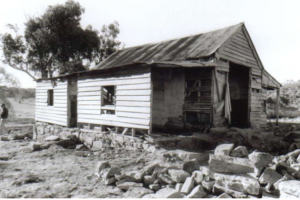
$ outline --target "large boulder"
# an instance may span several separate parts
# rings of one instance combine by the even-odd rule
[[[203,188],[203,186],[199,185],[195,187],[187,196],[187,198],[202,198],[206,196],[207,194]]]
[[[185,194],[189,194],[194,187],[194,185],[195,183],[193,178],[192,177],[188,177],[185,181],[181,189],[181,193]]]
[[[192,178],[194,178],[196,184],[198,185],[203,181],[204,177],[202,172],[200,171],[194,171],[192,175]]]
[[[278,180],[282,178],[282,175],[278,174],[275,170],[273,170],[270,168],[266,168],[265,170],[259,179],[260,184],[267,184],[271,185],[278,181]]]
[[[191,175],[187,172],[183,170],[171,169],[169,169],[168,172],[170,176],[171,179],[177,183],[183,183],[186,179],[186,178],[190,176]]]
[[[152,194],[154,192],[151,190],[147,189],[143,187],[130,187],[126,192],[124,195],[124,197],[129,198],[140,198],[148,194]]]
[[[274,184],[275,189],[278,189],[279,183],[285,181],[291,180],[295,180],[296,179],[292,176],[288,174],[285,175],[280,179],[276,182]]]
[[[216,184],[223,186],[230,189],[246,193],[252,195],[259,195],[260,184],[259,183],[256,179],[253,178],[248,175],[233,175],[216,173],[215,176]]]
[[[253,153],[249,154],[249,158],[253,164],[256,168],[260,168],[265,167],[272,162],[273,158],[273,156],[268,153],[254,151]]]
[[[294,198],[300,198],[300,181],[294,180],[290,180],[288,181],[284,181],[279,183],[278,188],[280,190],[280,194],[284,193],[294,196]],[[279,196],[282,197],[282,195]]]
[[[254,167],[252,163],[249,159],[241,158],[237,158],[224,155],[216,155],[210,154],[209,165],[211,170],[221,173],[229,173],[240,174],[253,173],[254,171]]]
[[[248,196],[248,195],[242,192],[237,191],[227,188],[223,186],[221,186],[217,184],[216,183],[213,187],[213,192],[214,194],[218,194],[220,195],[224,193],[226,193],[233,197],[238,198],[247,198]]]
[[[199,170],[199,164],[196,159],[192,159],[194,160],[190,160],[185,162],[184,163],[182,167],[182,169],[190,174],[192,174],[195,170]]]
[[[229,154],[233,157],[236,157],[243,158],[248,156],[248,152],[246,147],[242,146],[239,146],[237,147],[231,151],[231,154]]]
[[[231,196],[226,193],[224,193],[220,195],[216,198],[228,198],[226,199],[231,198],[233,198]]]
[[[158,190],[155,195],[158,198],[180,198],[182,197],[181,193],[176,190],[177,189],[168,188],[165,188]]]
[[[206,161],[208,161],[209,157],[209,154],[205,152],[197,153],[199,152],[191,152],[180,150],[171,150],[173,151],[169,151],[169,154],[173,156],[171,157],[178,157],[184,161],[188,161],[194,159],[195,159],[199,162]]]
[[[220,144],[222,145],[218,145],[215,149],[214,154],[217,155],[230,155],[231,152],[234,146],[234,144]]]
[[[111,167],[110,166],[110,165],[108,161],[99,161],[97,164],[95,171],[95,175],[99,177],[100,175],[100,173],[103,169]]]

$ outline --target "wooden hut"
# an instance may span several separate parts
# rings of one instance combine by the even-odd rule
[[[157,130],[186,129],[198,129],[202,127],[216,127],[227,126],[260,128],[267,124],[266,105],[266,91],[275,89],[279,92],[280,84],[264,68],[251,39],[245,25],[241,23],[230,27],[191,36],[161,42],[153,44],[148,44],[119,50],[91,70],[63,76],[38,80],[36,90],[36,121],[68,127],[97,126],[104,128],[109,127],[121,128],[125,131],[132,130],[133,134],[137,130],[146,130],[150,133]]]

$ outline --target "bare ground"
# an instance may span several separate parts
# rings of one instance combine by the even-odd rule
[[[7,154],[12,157],[7,161],[0,161],[0,198],[77,198],[119,198],[123,196],[123,192],[114,186],[105,186],[101,179],[94,175],[96,165],[98,161],[105,160],[109,160],[111,165],[121,167],[125,170],[135,170],[142,169],[146,162],[153,160],[153,155],[145,152],[109,149],[99,152],[84,151],[87,156],[80,156],[76,155],[75,150],[65,149],[54,144],[48,149],[40,151],[31,151],[32,141],[10,141],[8,142],[0,141],[0,157]]]

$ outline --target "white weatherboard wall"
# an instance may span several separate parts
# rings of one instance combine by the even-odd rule
[[[150,109],[151,95],[151,75],[149,71],[148,73],[143,73],[131,75],[125,75],[116,77],[94,78],[89,78],[81,80],[78,80],[78,123],[83,123],[94,124],[141,129],[149,129],[150,125],[151,107]],[[116,86],[116,100],[115,115],[101,114],[101,86]]]
[[[46,122],[59,125],[66,126],[68,125],[67,120],[67,81],[62,82],[60,81],[56,81],[57,86],[53,87],[50,80],[49,80],[41,82],[37,82],[36,91],[36,101],[35,120],[37,121]],[[47,99],[48,92],[47,94],[48,89],[53,89],[54,101],[54,105],[52,106],[48,106]]]

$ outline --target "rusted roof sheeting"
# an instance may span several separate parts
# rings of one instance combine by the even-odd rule
[[[118,66],[125,65],[136,62],[164,61],[183,61],[189,59],[196,59],[209,56],[219,49],[224,42],[231,36],[239,30],[243,25],[243,23],[236,25],[214,31],[209,32],[187,37],[162,42],[153,44],[148,44],[119,50],[113,54],[93,69],[101,69],[114,67]]]

